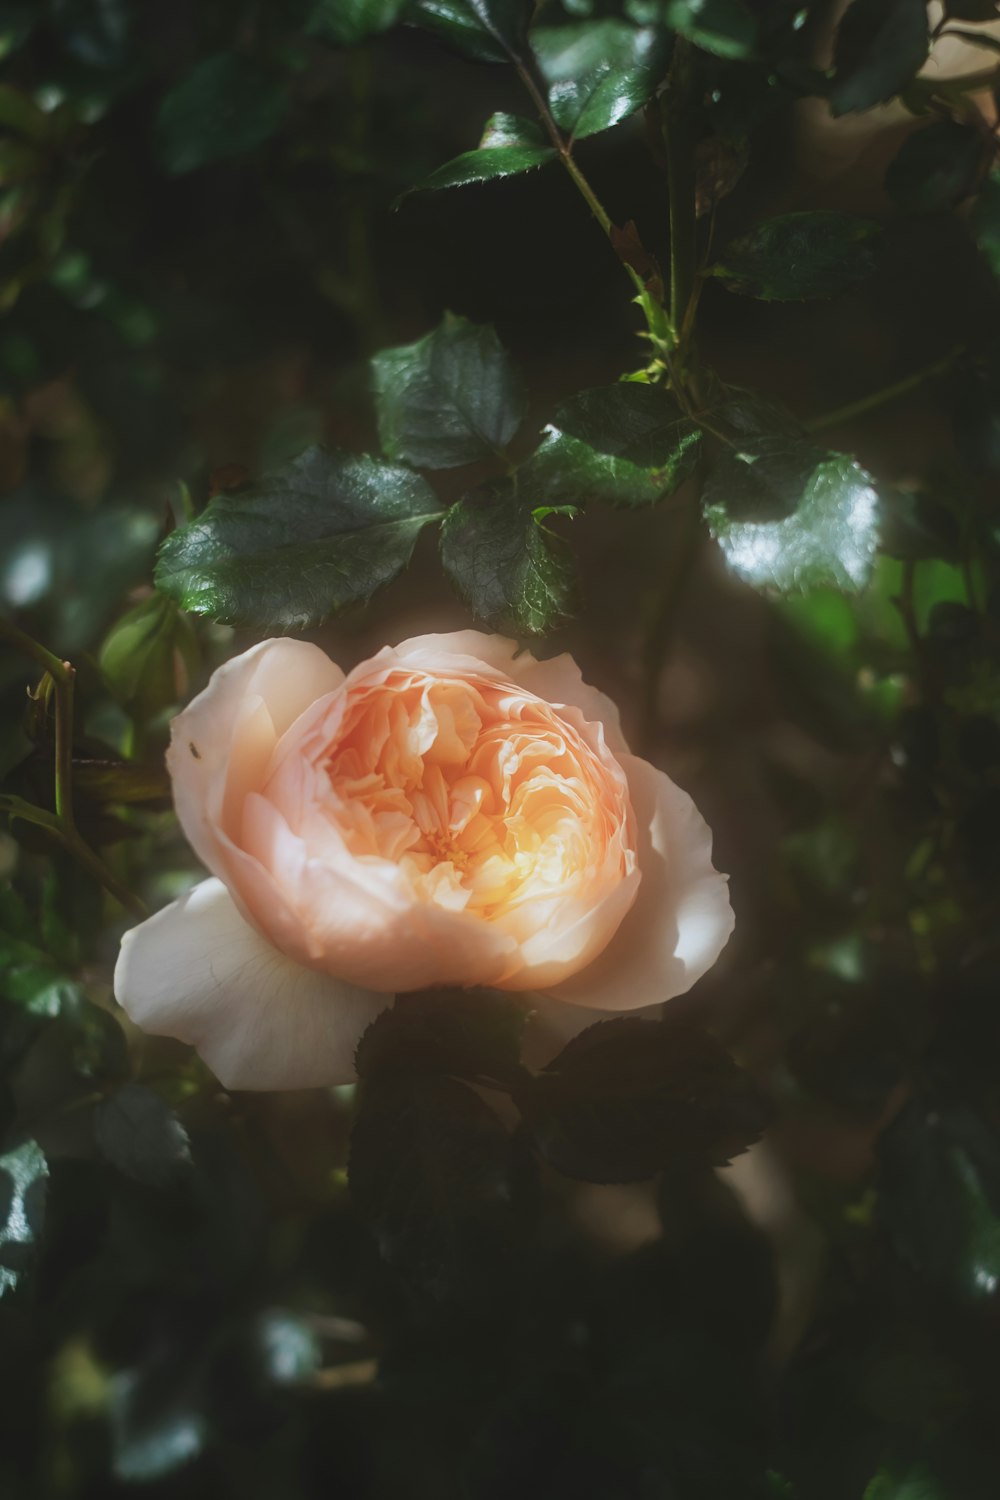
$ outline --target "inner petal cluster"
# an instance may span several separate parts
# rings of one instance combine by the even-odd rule
[[[546,914],[537,904],[597,876],[601,884],[627,873],[627,841],[620,837],[628,818],[624,783],[609,757],[596,753],[579,732],[548,704],[502,683],[465,681],[397,672],[375,686],[356,685],[326,759],[332,814],[352,855],[361,860],[388,860],[407,875],[416,896],[452,910],[468,910],[492,921],[530,907],[520,927],[534,929]],[[614,845],[612,869],[605,866]]]

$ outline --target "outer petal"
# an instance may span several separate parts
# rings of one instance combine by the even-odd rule
[[[406,640],[392,650],[391,654],[408,665],[440,670],[473,669],[484,664],[512,682],[555,706],[570,705],[580,710],[586,720],[604,724],[606,742],[615,754],[629,750],[621,730],[618,708],[612,701],[597,689],[584,682],[575,660],[568,653],[540,662],[528,652],[519,650],[517,642],[501,636],[469,630],[445,634],[421,636]]]
[[[227,875],[231,860],[228,842],[222,835],[225,814],[233,815],[246,792],[258,786],[279,737],[317,699],[335,690],[344,681],[344,673],[318,647],[301,641],[273,638],[241,654],[217,669],[206,688],[174,719],[167,758],[177,813],[187,838],[205,865],[216,874]]]
[[[393,1001],[391,997],[354,988],[286,958],[244,921],[222,881],[210,878],[124,936],[115,974],[116,997],[134,1022],[147,1032],[175,1037],[193,1045],[226,1088],[255,1090],[318,1087],[354,1081],[354,1050],[364,1028]]]
[[[586,969],[546,991],[553,998],[598,1010],[623,1011],[643,1008],[685,992],[714,964],[732,932],[734,919],[728,896],[728,877],[716,872],[711,862],[712,834],[689,796],[649,763],[630,755],[618,756],[626,775],[638,826],[641,884],[634,904],[605,950]]]

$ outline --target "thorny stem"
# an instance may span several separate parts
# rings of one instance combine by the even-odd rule
[[[677,37],[667,85],[660,101],[661,125],[667,159],[670,244],[670,317],[673,328],[678,331],[690,327],[688,312],[694,292],[696,257],[696,223],[694,161],[687,130],[687,110],[691,81],[691,63],[688,45],[683,38]]]
[[[916,389],[925,382],[945,373],[952,367],[964,351],[963,346],[956,346],[947,355],[892,384],[843,406],[803,422],[802,426],[806,432],[815,432],[839,425],[878,408]]]

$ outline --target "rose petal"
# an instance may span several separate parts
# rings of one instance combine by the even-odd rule
[[[329,1086],[354,1080],[354,1050],[364,1029],[393,999],[352,987],[286,958],[244,921],[222,882],[210,878],[124,936],[115,974],[116,997],[134,1022],[149,1033],[171,1036],[193,1045],[226,1088],[254,1090]]]
[[[640,1009],[686,992],[714,964],[733,930],[734,918],[728,895],[728,877],[716,872],[711,862],[712,834],[690,797],[658,770],[637,757],[621,753],[618,758],[626,774],[638,826],[638,859],[642,877],[636,901],[606,948],[586,969],[546,991],[552,998],[595,1009],[620,1011]]]

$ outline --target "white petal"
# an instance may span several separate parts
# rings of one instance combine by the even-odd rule
[[[365,1027],[392,1002],[392,997],[355,988],[286,958],[244,920],[222,882],[210,878],[124,936],[115,974],[115,992],[122,1007],[142,1030],[192,1043],[226,1088],[257,1090],[320,1087],[354,1080],[354,1049]]]
[[[728,895],[728,877],[716,872],[711,862],[712,834],[690,797],[659,771],[640,758],[622,754],[618,758],[627,776],[638,827],[638,851],[641,882],[636,900],[605,950],[586,969],[546,991],[554,998],[595,1009],[623,1011],[643,1008],[686,992],[714,964],[732,932],[734,919]]]

